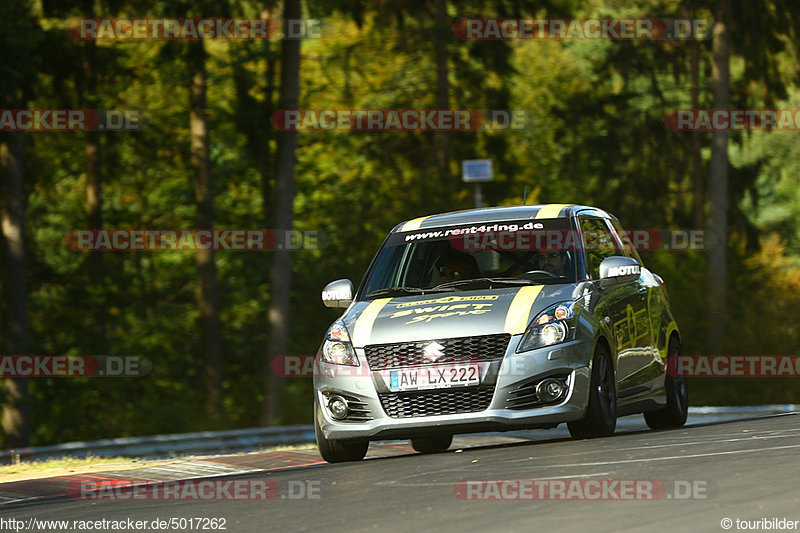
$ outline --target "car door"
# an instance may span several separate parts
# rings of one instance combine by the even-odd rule
[[[627,233],[622,228],[618,221],[611,219],[609,221],[622,248],[623,254],[637,260],[642,267],[639,278],[635,281],[640,302],[635,306],[634,321],[632,325],[638,351],[636,357],[636,374],[631,377],[631,384],[634,389],[644,391],[656,387],[663,372],[663,363],[657,345],[657,331],[653,329],[654,320],[652,314],[654,303],[658,301],[659,286],[655,277],[649,270],[645,268],[640,257]]]
[[[637,316],[646,308],[643,304],[638,282],[631,281],[607,285],[598,289],[602,293],[604,316],[610,319],[614,337],[611,341],[616,355],[615,367],[618,386],[618,397],[621,401],[642,391],[641,385],[637,380],[637,375],[646,364],[642,359],[642,338],[636,328]],[[578,218],[581,229],[586,270],[591,279],[599,279],[599,267],[602,260],[608,257],[625,255],[620,242],[607,219],[597,216],[580,215]]]

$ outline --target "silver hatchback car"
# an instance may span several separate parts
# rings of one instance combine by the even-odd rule
[[[550,428],[566,422],[573,437],[586,438],[613,434],[617,417],[642,412],[650,428],[683,426],[687,416],[688,396],[685,379],[667,372],[668,358],[680,355],[680,333],[669,307],[664,281],[646,268],[616,218],[599,209],[577,205],[552,204],[471,210],[423,217],[398,224],[386,238],[356,292],[348,279],[329,283],[321,293],[325,305],[346,310],[330,327],[316,356],[314,378],[314,424],[319,453],[328,462],[361,460],[371,440],[409,438],[415,451],[430,453],[447,450],[454,434],[517,429]]]

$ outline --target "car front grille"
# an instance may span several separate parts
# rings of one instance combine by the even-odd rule
[[[540,406],[542,404],[535,390],[535,383],[529,383],[509,392],[506,407],[510,409],[523,409]]]
[[[464,387],[466,388],[444,390],[379,394],[381,403],[387,415],[393,418],[405,418],[455,414],[484,411],[488,408],[494,394],[494,387]]]
[[[367,402],[363,401],[356,397],[347,395],[342,395],[346,401],[349,409],[349,413],[345,420],[359,422],[372,420],[373,418],[372,414],[368,406]]]
[[[379,370],[431,364],[442,364],[484,362],[500,360],[504,357],[511,337],[508,333],[483,336],[463,337],[435,340],[372,345],[365,346],[365,353],[371,370]],[[437,343],[444,348],[438,350],[444,354],[434,360],[424,357],[425,349],[433,343]]]

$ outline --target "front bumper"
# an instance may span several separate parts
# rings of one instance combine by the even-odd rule
[[[490,363],[494,391],[487,390],[491,382],[480,385],[486,394],[491,396],[487,408],[477,411],[425,416],[391,417],[381,400],[382,378],[378,371],[369,371],[363,349],[356,349],[362,370],[319,362],[314,379],[316,422],[327,439],[371,439],[410,438],[433,434],[451,434],[551,427],[561,423],[580,419],[584,416],[588,400],[590,377],[591,346],[579,340],[517,354],[515,351],[522,336],[518,334],[510,340],[504,359]],[[511,408],[510,398],[525,385],[550,376],[567,377],[568,390],[564,398],[556,403],[527,408]],[[356,420],[334,420],[325,405],[328,397],[335,394],[352,399],[359,409],[360,418]],[[476,387],[464,387],[457,390],[465,391]],[[420,397],[431,391],[419,392]]]

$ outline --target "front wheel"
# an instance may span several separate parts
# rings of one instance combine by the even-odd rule
[[[688,413],[688,390],[686,376],[674,376],[668,372],[665,377],[665,387],[667,398],[667,404],[665,408],[659,410],[644,413],[644,417],[647,424],[651,429],[661,429],[681,427],[685,424]],[[678,369],[677,360],[681,352],[680,346],[677,340],[670,341],[666,369]]]
[[[573,438],[592,438],[608,436],[614,433],[616,425],[616,390],[614,373],[610,355],[604,345],[598,344],[593,357],[588,405],[586,415],[582,420],[567,423],[570,434]]]
[[[433,453],[437,453],[445,451],[451,446],[453,437],[450,435],[441,436],[418,438],[411,439],[411,444],[413,449],[420,453],[426,454]]]
[[[319,425],[318,418],[321,414],[317,405],[314,415],[314,427],[317,446],[320,454],[325,461],[332,463],[356,461],[360,461],[365,457],[369,444],[369,440],[353,439],[329,439],[325,437]]]

